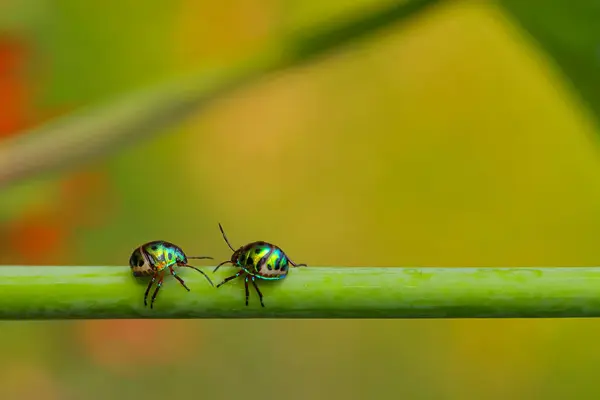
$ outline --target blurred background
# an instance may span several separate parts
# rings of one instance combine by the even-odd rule
[[[63,173],[24,182],[2,190],[0,201],[0,265],[126,265],[133,246],[156,238],[175,242],[192,253],[226,257],[230,254],[217,229],[221,221],[234,244],[266,239],[282,246],[293,260],[315,266],[598,266],[597,238],[600,234],[600,171],[596,120],[551,60],[496,2],[452,1],[433,8],[362,43],[232,93],[198,110],[197,115],[167,132]],[[595,368],[600,360],[600,320],[285,321],[108,321],[0,323],[2,399],[212,398],[367,399],[535,399],[599,398]],[[0,141],[86,105],[91,105],[209,64],[234,62],[257,52],[285,32],[305,29],[378,2],[263,0],[145,2],[141,0],[76,1],[2,0],[0,7]],[[274,337],[281,339],[276,349],[264,344]]]

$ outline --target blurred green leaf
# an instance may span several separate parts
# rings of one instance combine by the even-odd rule
[[[164,78],[172,67],[171,53],[172,38],[164,32],[171,32],[182,1],[145,3],[142,7],[139,1],[127,1],[83,2],[75,0],[56,1],[46,12],[46,16],[34,25],[35,43],[39,53],[38,68],[51,78],[44,90],[44,101],[54,104],[81,104],[126,92],[155,83],[157,79]]]
[[[253,59],[244,61],[230,67],[199,71],[190,78],[152,88],[142,93],[131,93],[123,98],[105,105],[72,115],[31,132],[26,132],[0,145],[0,187],[37,174],[67,167],[75,162],[87,161],[91,157],[117,151],[123,147],[117,145],[131,143],[174,125],[196,112],[198,107],[217,96],[256,80],[270,72],[300,65],[337,50],[348,44],[405,19],[440,1],[432,0],[411,0],[366,7],[352,17],[337,16],[310,29],[305,28],[287,35]],[[516,17],[540,44],[556,61],[594,111],[600,113],[600,23],[600,5],[591,1],[568,4],[563,0],[551,3],[502,0],[501,4]],[[80,42],[81,37],[93,40],[93,35],[81,35],[88,23],[81,23],[82,32],[57,32],[68,38],[80,38],[73,42],[78,48],[94,47],[93,42]],[[56,11],[71,12],[71,19],[81,17],[77,5]],[[147,31],[129,35],[136,41],[143,41]],[[93,98],[102,97],[102,85],[97,87],[101,92],[88,88]],[[145,17],[153,18],[162,14],[158,8]],[[83,80],[87,82],[94,82],[94,73],[89,69],[90,76]],[[97,39],[118,42],[117,36]],[[118,87],[122,77],[108,86]],[[158,34],[150,43],[163,40]],[[130,47],[133,43],[129,43],[113,53]],[[88,57],[97,57],[97,53],[92,50]]]
[[[0,1],[0,32],[11,32],[25,30],[33,25],[42,18],[48,7],[47,2],[36,0],[14,0],[10,1]]]
[[[501,0],[500,2],[524,28],[555,61],[557,65],[572,83],[581,96],[598,116],[600,115],[600,2],[596,0],[587,0],[573,1],[561,0],[553,1],[531,0],[527,1],[517,0]]]
[[[235,89],[246,83],[253,82],[270,72],[300,65],[402,20],[438,2],[437,0],[413,0],[396,2],[365,11],[354,17],[332,19],[327,26],[319,26],[285,37],[254,59],[245,61],[231,67],[200,71],[190,78],[165,84],[140,93],[134,93],[100,107],[92,108],[53,122],[49,125],[30,132],[24,132],[0,145],[0,187],[39,174],[66,167],[75,162],[89,161],[90,157],[120,150],[119,144],[130,143],[173,125],[196,112],[198,106],[229,90]]]

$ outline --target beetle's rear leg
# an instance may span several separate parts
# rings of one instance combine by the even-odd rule
[[[252,276],[251,280],[254,287],[259,297],[260,301],[262,307],[266,307],[265,306],[263,302],[263,296],[261,292],[258,287],[257,283],[255,282],[255,278],[256,277]]]
[[[150,289],[155,282],[158,275],[158,273],[154,273],[154,274],[148,285],[144,295],[144,305],[147,306],[147,299]]]
[[[249,300],[249,289],[248,285],[249,277],[250,276],[246,275],[244,280],[245,290],[245,302],[246,306],[248,306]]]
[[[155,290],[151,299],[151,304],[150,306],[151,310],[153,308],[153,304],[161,287],[163,283],[164,277],[164,272],[163,270],[160,274],[160,277],[158,281],[157,286]]]

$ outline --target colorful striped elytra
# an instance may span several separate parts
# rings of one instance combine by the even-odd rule
[[[224,239],[229,247],[233,252],[231,259],[223,262],[218,265],[213,272],[217,271],[219,267],[225,264],[230,263],[237,267],[242,268],[236,274],[225,279],[221,283],[216,286],[217,288],[229,281],[242,276],[244,277],[245,284],[246,306],[248,305],[249,291],[248,284],[250,280],[259,296],[261,304],[264,308],[263,297],[256,282],[257,279],[268,280],[279,280],[284,279],[287,275],[290,265],[295,267],[308,266],[305,264],[296,264],[286,255],[282,249],[275,245],[262,241],[253,242],[241,247],[237,251],[233,248],[228,240],[220,223],[218,224]]]
[[[170,272],[180,283],[186,290],[190,291],[182,279],[176,273],[173,268],[174,266],[192,268],[204,275],[210,284],[214,286],[209,277],[202,271],[195,267],[188,265],[188,259],[212,259],[212,257],[204,256],[187,257],[181,248],[169,242],[163,241],[153,241],[144,244],[135,249],[130,258],[129,263],[134,277],[153,276],[144,294],[144,305],[147,306],[147,298],[151,287],[157,281],[157,285],[151,299],[151,303],[150,307],[153,308],[153,304],[158,293],[163,283],[166,267]]]

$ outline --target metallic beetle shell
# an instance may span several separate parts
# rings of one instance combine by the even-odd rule
[[[153,241],[144,244],[135,249],[130,257],[129,264],[133,274],[135,277],[150,276],[178,263],[187,264],[187,257],[181,248],[169,242],[163,241]]]
[[[232,262],[237,266],[241,268],[249,274],[258,278],[266,280],[278,280],[286,277],[289,269],[289,261],[282,249],[275,245],[262,241],[248,244],[242,247],[235,252],[232,257]]]

